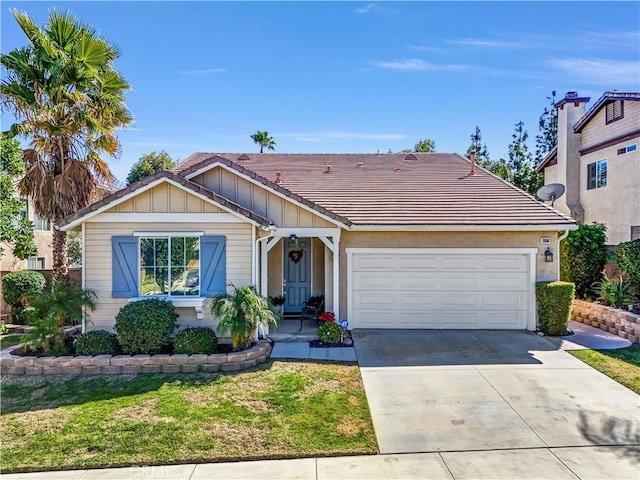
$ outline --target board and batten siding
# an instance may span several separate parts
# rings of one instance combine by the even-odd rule
[[[331,228],[335,225],[321,217],[299,206],[268,191],[264,188],[220,167],[216,167],[190,180],[268,219],[280,228]]]
[[[98,307],[92,315],[92,324],[88,329],[103,329],[112,331],[115,323],[115,317],[121,307],[127,303],[127,298],[115,298],[111,297],[112,285],[112,236],[131,235],[135,232],[203,232],[207,236],[226,236],[226,260],[227,270],[226,281],[239,285],[251,284],[252,274],[251,256],[252,252],[252,225],[248,223],[126,223],[100,222],[99,214],[94,220],[85,223],[85,283],[87,287],[95,289],[99,293]],[[194,308],[178,308],[180,329],[190,326],[213,326],[215,323],[210,314],[208,301],[204,309],[204,319],[197,320]]]
[[[168,183],[164,183],[143,192],[109,209],[106,213],[211,213],[220,213],[223,211],[219,207],[197,197],[182,189]]]

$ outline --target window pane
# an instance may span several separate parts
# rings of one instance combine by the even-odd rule
[[[171,269],[172,275],[172,286],[171,295],[199,295],[199,273],[197,268],[179,267],[174,267]]]
[[[181,266],[185,265],[185,237],[171,237],[171,262],[172,266]]]
[[[195,260],[196,266],[199,260],[199,238],[195,237],[186,237],[185,240],[186,260],[186,264],[189,265]]]
[[[168,266],[168,238],[154,238],[155,246],[155,266]]]
[[[594,189],[596,186],[596,163],[592,163],[587,166],[587,189]]]
[[[597,180],[596,184],[597,188],[604,187],[607,185],[607,161],[599,161],[597,164]]]
[[[140,241],[140,259],[142,267],[154,267],[154,240],[147,238],[142,238]]]
[[[146,268],[142,268],[140,274],[141,284],[140,291],[141,295],[155,295],[160,293],[160,288],[157,284],[155,280],[155,269],[151,267]]]
[[[168,284],[169,280],[168,277],[169,273],[169,269],[165,267],[157,267],[156,270],[155,280],[159,288],[159,294],[168,294]]]

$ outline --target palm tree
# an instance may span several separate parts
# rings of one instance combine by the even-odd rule
[[[30,147],[25,153],[27,172],[19,184],[20,193],[31,198],[36,213],[51,220],[54,225],[53,238],[53,264],[55,276],[66,277],[68,272],[66,257],[66,233],[55,228],[62,218],[87,206],[94,199],[97,187],[111,186],[115,179],[101,154],[114,155],[120,150],[116,130],[133,122],[125,103],[125,93],[131,88],[125,78],[113,68],[113,61],[120,55],[116,47],[70,13],[51,12],[46,25],[42,29],[26,14],[14,10],[13,15],[28,39],[28,45],[0,56],[0,63],[5,71],[0,90],[1,107],[10,111],[17,121],[8,131],[12,136],[21,135],[30,140]]]
[[[267,131],[262,132],[258,130],[255,135],[250,135],[250,137],[255,143],[260,145],[260,153],[263,153],[263,149],[266,147],[269,150],[275,151],[275,147],[276,143]]]
[[[267,299],[258,294],[253,286],[248,286],[237,287],[231,283],[229,284],[235,291],[231,294],[224,292],[213,297],[211,312],[214,317],[219,319],[218,330],[221,334],[231,333],[233,350],[242,350],[250,347],[259,328],[263,330],[268,326],[276,326],[279,318],[278,312],[269,303]]]

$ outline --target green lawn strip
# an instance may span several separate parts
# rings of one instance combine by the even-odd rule
[[[377,445],[358,367],[344,364],[274,361],[252,370],[236,374],[140,375],[60,378],[4,376],[2,386],[0,428],[0,465],[2,473],[61,469],[279,458],[377,453]]]
[[[0,336],[0,350],[3,350],[21,343],[22,334],[9,334]]]
[[[634,345],[623,349],[609,350],[580,350],[570,351],[570,353],[601,372],[637,393],[640,394],[640,346]]]

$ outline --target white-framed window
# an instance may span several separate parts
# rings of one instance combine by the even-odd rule
[[[587,189],[593,189],[605,187],[607,186],[607,161],[608,160],[604,159],[587,165]]]
[[[51,229],[50,222],[47,218],[42,217],[36,214],[35,216],[34,214],[34,229],[40,231],[48,231]]]
[[[45,257],[30,257],[27,261],[27,269],[32,270],[44,270],[45,268]]]
[[[138,281],[141,296],[156,296],[160,295],[175,296],[198,296],[200,292],[200,238],[196,236],[140,236],[138,245],[140,272]]]

